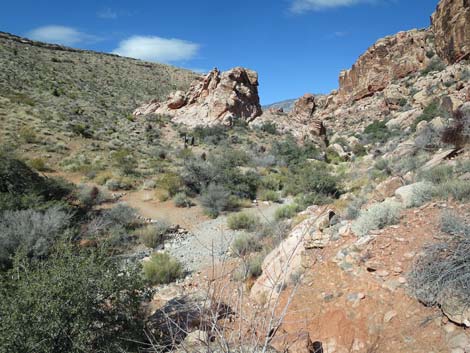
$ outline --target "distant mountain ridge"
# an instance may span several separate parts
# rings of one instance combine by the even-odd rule
[[[277,110],[282,108],[284,111],[285,112],[291,112],[294,107],[295,101],[298,99],[289,99],[285,100],[262,106],[263,111],[264,110],[273,109]]]

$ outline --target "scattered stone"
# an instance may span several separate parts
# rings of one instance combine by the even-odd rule
[[[396,315],[397,317],[397,312],[393,310],[390,310],[392,311],[388,311],[384,316],[384,320],[383,318],[384,323],[389,323]]]

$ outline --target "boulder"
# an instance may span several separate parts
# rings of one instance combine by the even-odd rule
[[[438,5],[435,12],[432,16],[432,30],[435,36],[435,44],[438,55],[448,63],[452,64],[470,56],[470,2],[467,0],[441,0]]]
[[[444,301],[441,304],[441,308],[443,312],[451,321],[460,325],[464,325],[470,328],[470,307],[468,307],[468,300],[455,295],[450,295],[445,297]]]
[[[403,186],[403,182],[402,178],[401,178],[397,176],[390,178],[380,183],[376,188],[375,192],[377,201],[382,201],[386,199],[395,195],[395,191],[401,187]]]
[[[415,191],[420,189],[424,189],[428,187],[430,183],[426,182],[418,182],[416,183],[400,187],[395,192],[395,196],[397,200],[401,202],[404,207],[410,207],[414,205],[415,201]]]
[[[176,92],[171,95],[166,102],[152,102],[139,108],[134,112],[135,116],[150,114],[161,114],[171,116],[174,122],[179,123],[193,127],[198,126],[207,126],[220,124],[231,125],[238,119],[250,122],[262,114],[259,100],[258,89],[258,76],[256,72],[245,68],[237,67],[222,73],[216,68],[205,76],[194,81],[187,92]]]

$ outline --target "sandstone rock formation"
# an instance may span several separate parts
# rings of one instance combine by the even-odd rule
[[[339,79],[339,96],[342,102],[351,99],[358,100],[371,95],[382,90],[394,80],[401,78],[426,67],[430,59],[426,55],[427,51],[433,50],[433,46],[430,40],[432,36],[431,32],[426,30],[413,30],[405,32],[401,32],[393,36],[389,36],[379,40],[362,55],[350,70],[342,72]]]
[[[176,91],[164,102],[153,101],[139,108],[134,112],[135,116],[150,114],[163,114],[171,116],[175,122],[191,126],[223,124],[230,125],[237,119],[241,119],[247,122],[251,122],[262,113],[258,93],[258,76],[256,72],[245,68],[238,67],[222,73],[217,69],[212,70],[209,74],[194,81],[190,88],[187,92]]]
[[[432,17],[432,29],[435,34],[435,44],[438,55],[450,64],[454,63],[470,56],[470,1],[466,0],[441,0],[437,7],[436,11]]]

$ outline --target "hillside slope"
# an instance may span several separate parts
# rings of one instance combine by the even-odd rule
[[[172,91],[179,89],[187,89],[190,83],[197,75],[191,71],[157,63],[150,63],[114,55],[74,49],[33,41],[5,33],[0,32],[0,118],[0,139],[10,143],[18,141],[18,132],[24,129],[30,129],[43,142],[48,135],[52,139],[63,137],[86,136],[98,140],[108,141],[113,139],[131,143],[140,142],[132,139],[132,119],[126,119],[137,105],[154,97],[163,98]]]

